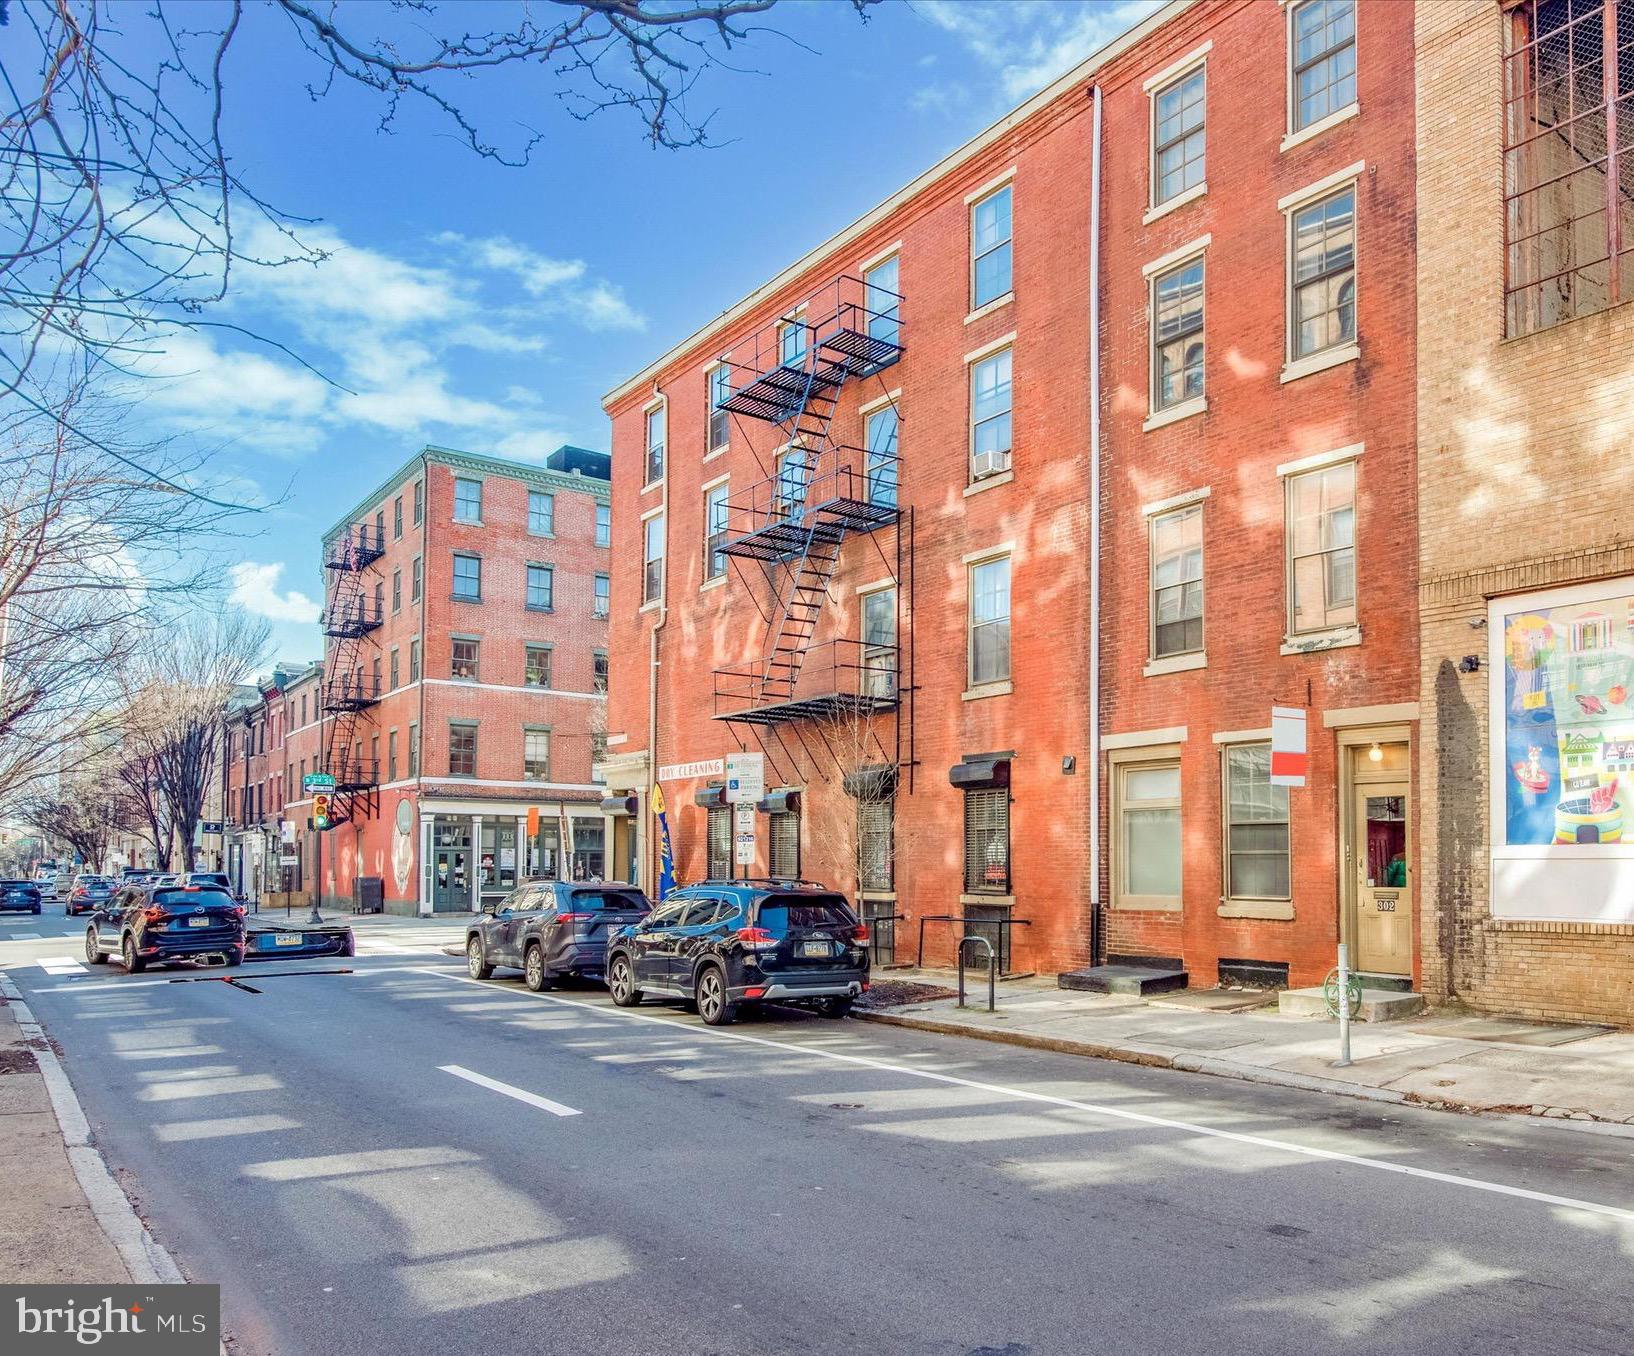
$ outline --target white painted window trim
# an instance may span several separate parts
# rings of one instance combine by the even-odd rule
[[[1192,202],[1206,195],[1208,190],[1207,179],[1167,200],[1161,205],[1148,208],[1142,217],[1142,224],[1147,225]]]
[[[1364,159],[1290,193],[1278,200],[1278,210],[1286,214],[1317,199],[1327,196],[1349,183],[1355,182],[1368,168]]]
[[[1013,163],[1007,169],[964,196],[964,205],[968,207],[990,196],[1012,182],[1016,178],[1017,166]]]
[[[1207,412],[1208,406],[1207,394],[1195,397],[1169,408],[1150,415],[1143,421],[1142,429],[1146,432]]]
[[[864,418],[900,401],[902,392],[900,387],[890,391],[859,406],[858,413]]]
[[[1282,479],[1345,462],[1359,459],[1365,451],[1365,443],[1358,443],[1314,454],[1276,466],[1276,474]]]
[[[1179,726],[1104,735],[1100,739],[1101,749],[1111,751],[1152,747],[1186,742],[1188,738],[1188,726]]]
[[[421,682],[431,687],[453,687],[467,692],[475,690],[522,693],[534,696],[553,696],[597,700],[603,700],[606,694],[598,692],[581,692],[525,685],[513,685],[471,680],[422,678]]]
[[[1186,507],[1210,497],[1212,492],[1211,487],[1200,487],[1157,501],[1143,505],[1140,510],[1143,517],[1151,517],[1163,514],[1173,510]]]
[[[1360,109],[1359,101],[1351,104],[1325,117],[1296,133],[1285,134],[1278,149],[1285,153],[1319,136],[1337,126],[1359,115]],[[1292,96],[1290,92],[1290,119],[1291,123]],[[1289,78],[1290,88],[1292,83],[1290,66]]]
[[[710,480],[703,483],[700,487],[700,492],[705,494],[712,489],[730,480],[730,472],[726,472]]]
[[[962,490],[962,497],[968,497],[1014,482],[1015,472],[1013,465],[1005,470],[972,482]]]
[[[1212,742],[1217,745],[1248,743],[1263,743],[1271,740],[1272,732],[1269,726],[1261,729],[1257,729],[1214,732],[1211,736]]]
[[[1014,346],[1017,336],[1017,331],[1012,331],[1007,334],[965,354],[963,360],[966,367],[992,356],[1005,348]]]
[[[1359,90],[1357,100],[1298,131],[1294,130],[1296,101],[1294,71],[1295,62],[1294,13],[1308,0],[1279,0],[1283,10],[1285,109],[1285,132],[1278,150],[1285,152],[1318,136],[1359,113]],[[1360,4],[1356,11],[1356,26],[1352,41],[1360,60]]]
[[[648,519],[662,514],[665,510],[665,506],[660,504],[642,512],[639,517],[639,521],[644,522]]]
[[[963,565],[967,567],[985,562],[1006,555],[1015,555],[1015,545],[1013,541],[1009,541],[973,551],[965,554],[961,559]]]
[[[971,311],[965,317],[963,323],[968,325],[985,317],[1013,303],[1016,294],[1012,290]]]
[[[888,577],[884,577],[864,584],[857,585],[854,590],[856,596],[861,596],[888,588],[895,587],[896,581]]]
[[[1315,631],[1286,634],[1279,652],[1284,656],[1321,653],[1331,650],[1358,646],[1363,642],[1360,623],[1351,623]]]
[[[1206,651],[1197,651],[1172,656],[1150,659],[1143,668],[1142,673],[1144,677],[1161,676],[1167,674],[1203,669],[1207,667]]]
[[[1359,359],[1360,353],[1359,343],[1353,342],[1318,351],[1302,358],[1287,361],[1279,376],[1279,382],[1285,384]],[[1292,317],[1290,309],[1290,339]]]
[[[1210,246],[1212,239],[1211,232],[1205,234],[1143,265],[1142,274],[1148,281],[1158,274],[1166,272],[1179,265],[1188,261],[1194,256],[1203,252]]]
[[[888,261],[893,257],[901,255],[903,248],[903,241],[899,239],[856,264],[855,269],[858,275],[862,275]]]
[[[1213,44],[1210,39],[1166,67],[1160,70],[1143,81],[1142,88],[1149,96],[1156,93],[1161,87],[1165,87],[1181,76],[1189,73],[1193,67],[1202,63],[1212,50]]]

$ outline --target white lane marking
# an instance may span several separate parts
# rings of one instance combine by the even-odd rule
[[[438,1066],[441,1071],[546,1111],[559,1117],[568,1117],[582,1114],[579,1110],[474,1072],[457,1065]]]
[[[50,957],[38,958],[35,963],[49,975],[58,976],[82,973],[86,968],[83,962],[71,956],[54,956]]]
[[[191,974],[179,971],[170,977],[117,979],[108,981],[63,983],[41,987],[37,992],[67,992],[80,993],[172,984],[178,980],[204,978],[207,972]],[[407,966],[371,966],[364,970],[348,970],[346,977],[358,977],[399,972],[423,973],[421,967]],[[237,977],[254,983],[257,970],[251,965],[236,969],[219,969],[208,974],[209,978],[222,979]],[[311,973],[323,974],[319,968]],[[280,970],[279,975],[288,973]]]
[[[43,934],[32,932],[22,932],[20,933],[14,933],[0,939],[8,941],[29,940],[39,940],[43,939]]]
[[[1209,1138],[1213,1138],[1550,1205],[1633,1222],[1634,1210],[1361,1156],[1144,1113],[950,1075],[873,1058],[703,1026],[693,1028],[674,1019],[545,994],[500,987],[446,970],[423,968],[420,973],[482,987],[492,992],[580,1008],[598,1015],[683,1029],[690,1035],[706,1036],[1005,1096],[1019,1100],[1080,1111]]]

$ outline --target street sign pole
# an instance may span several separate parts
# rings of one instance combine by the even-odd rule
[[[1338,1016],[1340,1040],[1340,1058],[1331,1067],[1342,1068],[1351,1066],[1349,969],[1347,944],[1340,942],[1338,948]]]

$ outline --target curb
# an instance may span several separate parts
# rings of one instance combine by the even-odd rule
[[[1549,1126],[1602,1136],[1634,1140],[1634,1124],[1609,1121],[1572,1119],[1568,1116],[1543,1116],[1463,1102],[1450,1098],[1430,1099],[1417,1094],[1201,1056],[1167,1055],[1160,1052],[981,1028],[878,1011],[852,1010],[855,1019],[942,1035],[956,1036],[1052,1052],[1235,1079],[1239,1081],[1335,1095],[1377,1103],[1399,1105],[1536,1126]]]
[[[23,1034],[31,1040],[32,1050],[46,1087],[74,1174],[100,1227],[127,1267],[135,1284],[176,1284],[186,1280],[173,1258],[151,1235],[93,1143],[88,1120],[68,1078],[43,1029],[10,977],[0,973],[0,995],[7,1000]]]

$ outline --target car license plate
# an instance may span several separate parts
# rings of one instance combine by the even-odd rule
[[[285,933],[275,934],[273,941],[275,947],[301,946],[304,940],[301,934]]]
[[[804,957],[827,957],[833,954],[832,944],[827,941],[803,941],[800,947],[800,954]]]
[[[211,925],[212,920],[207,916],[193,916],[188,919],[188,925],[191,927],[207,927]]]

